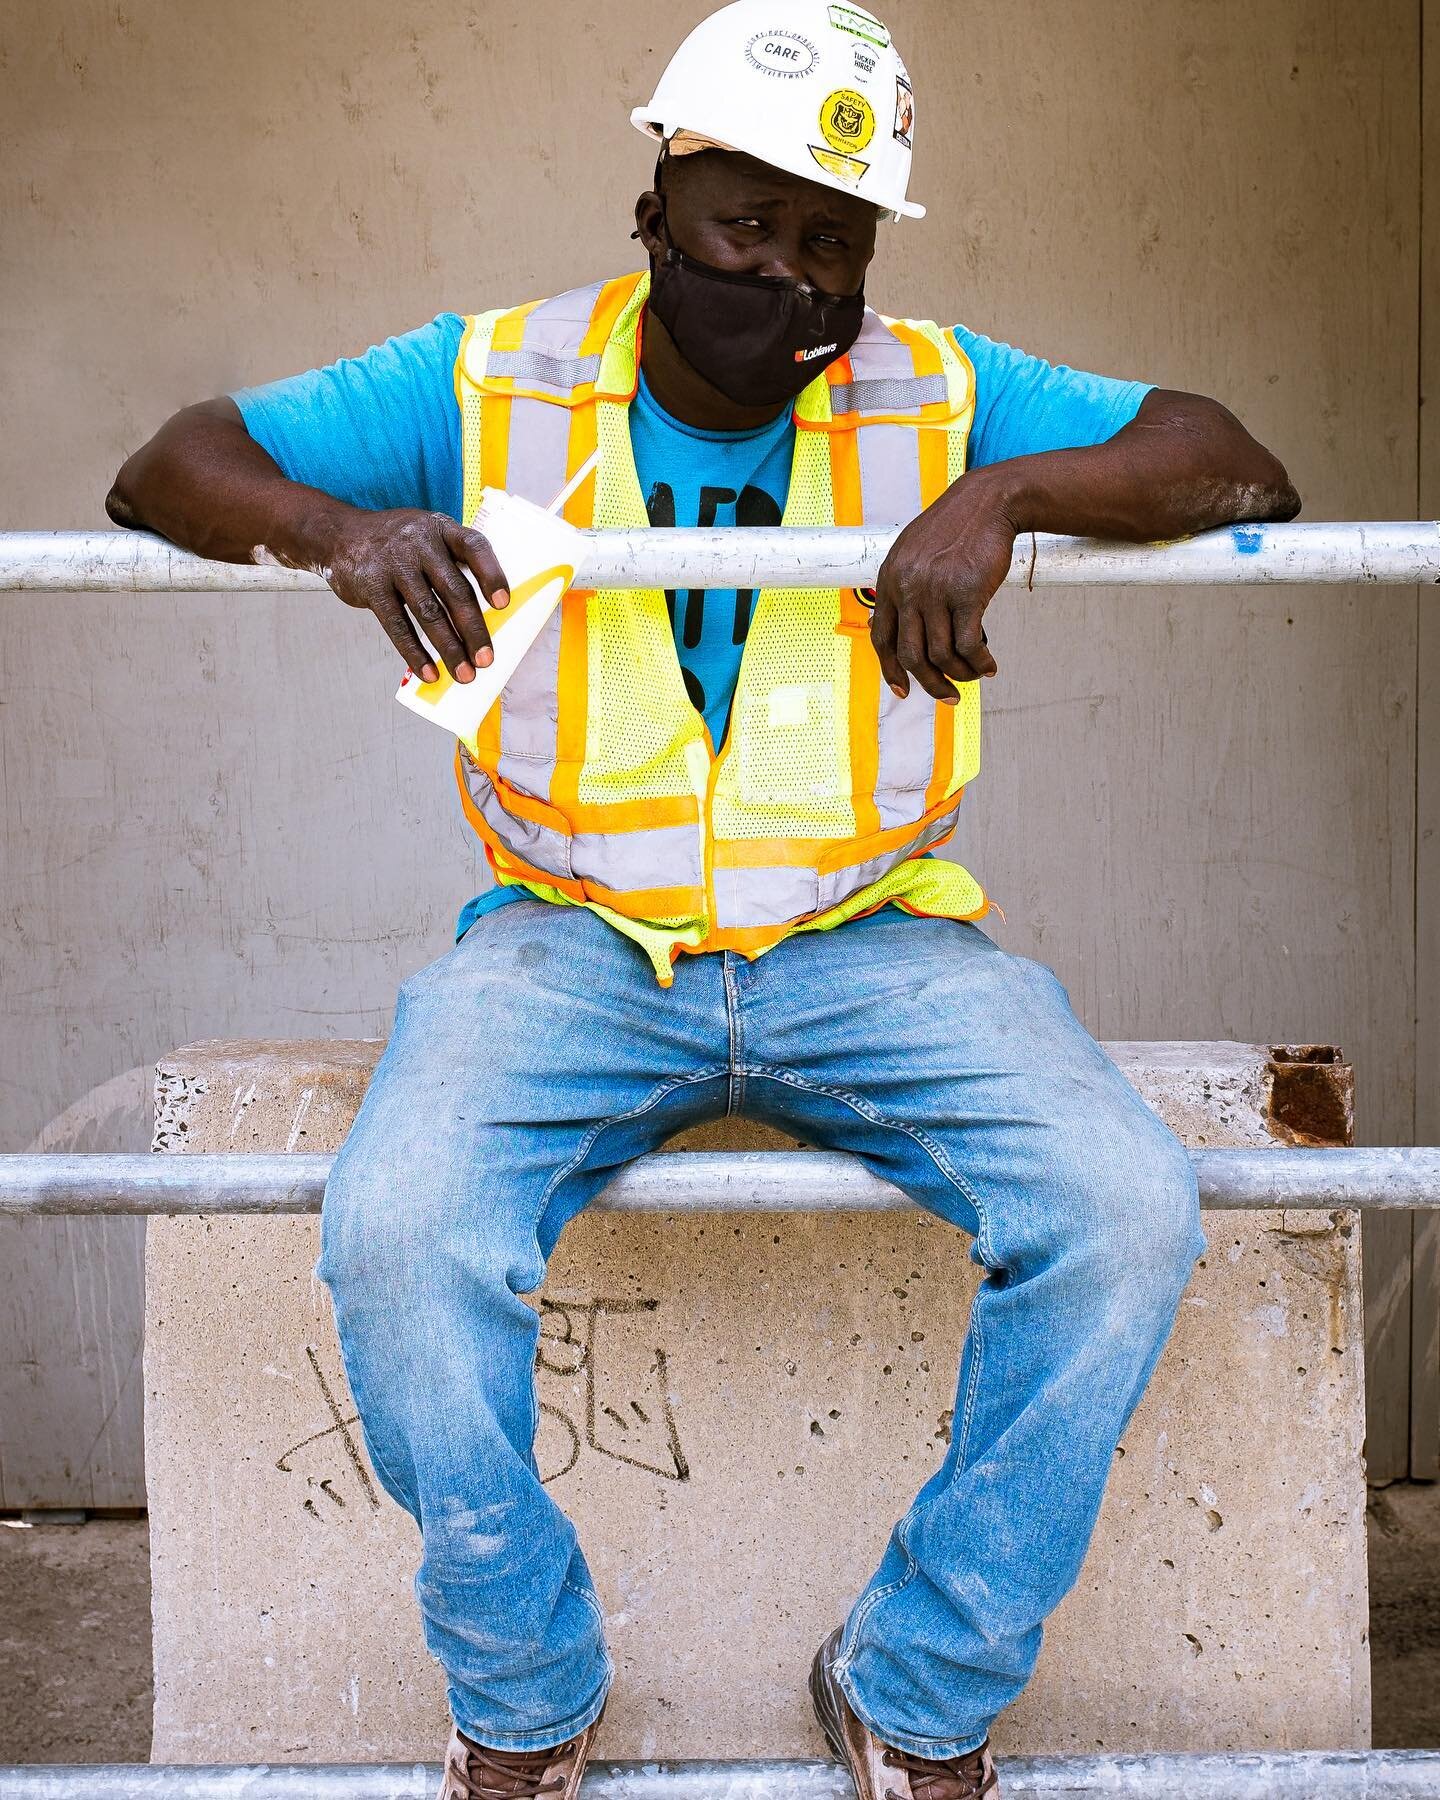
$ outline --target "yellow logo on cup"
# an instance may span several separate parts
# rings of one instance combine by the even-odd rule
[[[865,150],[874,136],[876,120],[873,109],[864,95],[854,90],[837,90],[829,95],[821,107],[819,121],[821,131],[826,141],[835,150],[845,154]]]

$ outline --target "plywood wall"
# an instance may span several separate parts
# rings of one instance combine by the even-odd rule
[[[171,410],[188,400],[327,360],[434,315],[529,297],[633,265],[628,209],[651,164],[625,117],[702,1],[515,5],[264,0],[238,8],[157,0],[18,0],[0,22],[0,527],[96,526],[113,468]],[[870,292],[884,308],[965,322],[1059,359],[1220,395],[1284,456],[1314,517],[1409,516],[1416,503],[1418,0],[1218,0],[1201,8],[1176,0],[896,0],[889,15],[915,79],[920,109],[915,189],[931,216],[886,233]],[[16,1149],[91,1087],[194,1036],[380,1033],[401,976],[445,948],[454,911],[482,877],[453,802],[443,745],[390,702],[396,667],[376,627],[327,598],[2,597],[4,700],[1,1142]],[[1361,1137],[1402,1142],[1413,1131],[1417,602],[1406,590],[1005,595],[990,628],[1002,668],[960,852],[1006,907],[1005,943],[1053,963],[1101,1036],[1339,1040],[1360,1068]],[[1408,1272],[1376,1236],[1380,1407],[1404,1413],[1410,1349]],[[9,1264],[23,1268],[35,1230],[7,1237]]]

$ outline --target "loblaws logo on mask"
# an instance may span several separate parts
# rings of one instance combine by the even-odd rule
[[[797,350],[794,354],[794,359],[797,364],[804,364],[823,356],[832,356],[838,351],[838,343],[832,343],[818,346],[807,350]]]

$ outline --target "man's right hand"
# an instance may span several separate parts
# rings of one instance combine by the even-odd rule
[[[464,684],[474,679],[475,668],[487,666],[494,657],[481,603],[465,573],[469,572],[490,607],[509,605],[508,582],[486,537],[444,514],[411,509],[365,512],[347,508],[335,525],[324,572],[333,590],[346,604],[371,611],[409,668],[427,683],[439,676],[413,625],[417,622],[453,677]]]
[[[446,514],[414,509],[365,510],[288,479],[267,452],[250,437],[234,399],[222,396],[181,410],[121,468],[105,505],[117,525],[149,528],[204,556],[237,562],[273,562],[320,571],[345,603],[372,611],[410,669],[427,682],[439,675],[414,626],[419,625],[454,678],[465,683],[494,658],[480,600],[466,575],[472,574],[486,603],[500,608],[510,603],[507,580],[487,539]]]

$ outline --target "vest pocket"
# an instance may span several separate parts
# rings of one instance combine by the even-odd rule
[[[794,808],[795,816],[772,835],[816,835],[815,801],[841,798],[840,761],[837,751],[837,697],[834,682],[777,683],[764,691],[737,696],[742,713],[737,725],[740,790],[746,802],[783,810]]]

